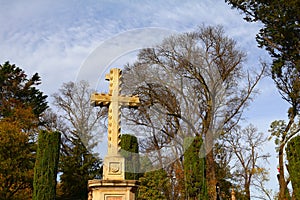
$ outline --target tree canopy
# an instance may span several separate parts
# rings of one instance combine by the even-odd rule
[[[287,187],[289,180],[285,178],[284,153],[284,147],[288,142],[297,132],[290,130],[298,123],[294,121],[299,117],[300,105],[300,26],[299,22],[300,16],[300,4],[299,0],[292,0],[288,1],[280,0],[267,1],[261,0],[224,0],[234,8],[236,8],[246,15],[244,19],[250,22],[261,22],[263,26],[260,30],[256,37],[259,47],[266,49],[272,58],[271,70],[272,78],[277,87],[279,92],[284,100],[290,104],[288,115],[289,120],[287,124],[282,120],[276,120],[271,125],[271,134],[276,137],[275,141],[278,146],[279,174],[279,199],[284,199],[290,197]]]
[[[18,106],[27,107],[31,107],[35,115],[38,116],[48,108],[46,100],[47,96],[42,93],[36,86],[40,84],[41,82],[39,75],[36,73],[30,78],[28,78],[25,72],[20,68],[7,62],[0,66],[0,116],[5,117],[11,114],[12,109]]]
[[[0,199],[13,200],[29,199],[31,197],[33,177],[33,171],[35,159],[35,143],[30,139],[33,138],[33,133],[32,131],[34,122],[38,123],[31,109],[27,108],[28,109],[15,108],[13,112],[9,115],[11,116],[0,120],[0,190]]]
[[[0,66],[0,167],[0,199],[27,199],[31,198],[32,193],[33,171],[35,159],[36,144],[35,144],[38,127],[41,123],[39,118],[47,107],[46,97],[48,97],[35,87],[40,84],[40,78],[37,73],[30,78],[28,78],[25,72],[20,68],[7,62]]]
[[[200,26],[196,31],[175,35],[165,39],[162,43],[154,48],[145,49],[141,50],[135,63],[126,67],[124,75],[124,89],[140,96],[141,104],[137,111],[132,111],[128,118],[132,122],[147,133],[147,137],[141,144],[142,149],[151,155],[160,167],[166,167],[173,161],[179,158],[183,153],[183,141],[185,137],[198,136],[203,138],[206,157],[206,176],[209,198],[216,199],[216,186],[217,182],[213,150],[215,139],[221,132],[226,133],[240,121],[244,109],[251,100],[254,89],[263,74],[264,68],[256,73],[248,72],[243,63],[246,57],[245,53],[238,48],[235,41],[225,35],[222,27]]]
[[[289,111],[289,116],[294,116],[299,112],[300,106],[300,29],[299,21],[300,17],[299,8],[300,10],[300,4],[298,0],[292,0],[288,1],[280,0],[267,1],[261,0],[224,0],[234,7],[245,13],[245,19],[250,22],[257,21],[261,22],[263,25],[256,37],[259,46],[266,49],[273,59],[272,67],[272,77],[276,84],[283,98],[292,105]]]

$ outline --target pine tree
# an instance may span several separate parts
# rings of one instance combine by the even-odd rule
[[[261,22],[263,25],[256,37],[259,47],[267,49],[266,50],[272,58],[272,63],[270,66],[273,80],[280,94],[284,100],[290,104],[290,108],[288,110],[288,122],[286,123],[282,120],[277,120],[272,122],[270,131],[273,137],[275,136],[275,142],[277,146],[279,167],[279,173],[278,177],[279,185],[279,199],[286,199],[290,198],[289,192],[287,186],[290,181],[286,179],[286,175],[284,163],[284,149],[289,140],[293,137],[294,132],[290,130],[296,124],[297,116],[299,116],[300,108],[300,58],[299,49],[300,35],[299,29],[300,7],[299,0],[291,0],[287,1],[281,0],[274,0],[270,1],[260,0],[224,0],[227,2],[234,8],[236,8],[246,15],[244,19],[250,22]]]
[[[33,112],[37,117],[47,109],[47,104],[46,100],[47,96],[42,93],[42,92],[35,87],[41,83],[40,76],[36,73],[30,79],[22,69],[6,61],[3,65],[0,65],[0,116],[5,117],[9,116],[13,111],[13,109],[21,105],[25,108],[31,108]]]
[[[50,200],[55,199],[56,193],[56,181],[58,165],[59,156],[60,142],[60,132],[56,132],[40,131],[38,138],[38,145],[35,165],[34,170],[34,185],[33,200]]]
[[[90,152],[88,150],[81,140],[80,138],[73,138],[72,145],[66,149],[64,149],[61,155],[60,162],[60,170],[62,174],[60,178],[59,195],[58,199],[67,200],[86,200],[88,195],[88,180],[94,179],[101,174],[100,169],[101,160],[96,157]]]

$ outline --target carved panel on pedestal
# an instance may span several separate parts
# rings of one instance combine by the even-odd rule
[[[105,200],[124,200],[124,198],[125,200],[124,195],[106,195],[105,198]]]
[[[122,173],[122,163],[120,162],[110,162],[109,165],[109,174],[112,175],[118,175]]]

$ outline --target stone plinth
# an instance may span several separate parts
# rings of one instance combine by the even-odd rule
[[[88,182],[89,194],[88,200],[135,200],[135,194],[137,190],[139,183],[138,185],[139,182],[135,180],[89,180]]]
[[[125,158],[120,155],[113,155],[115,156],[109,155],[111,156],[107,156],[104,158],[103,173],[103,180],[125,180]]]

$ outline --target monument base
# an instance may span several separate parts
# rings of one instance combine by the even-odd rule
[[[88,200],[135,200],[135,194],[140,183],[136,180],[98,180],[94,179],[96,180],[89,180],[88,183],[89,193]]]
[[[103,173],[103,180],[124,180],[125,178],[125,158],[122,156],[118,154],[114,154],[116,155],[108,155],[104,158]]]

